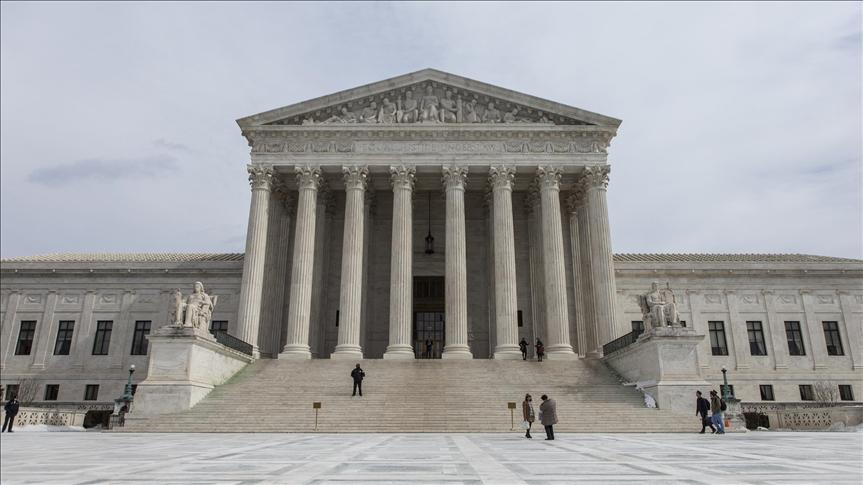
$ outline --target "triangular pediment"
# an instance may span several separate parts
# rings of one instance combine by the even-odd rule
[[[254,127],[294,125],[339,125],[343,126],[377,124],[450,124],[575,125],[590,125],[616,128],[622,122],[617,119],[433,69],[423,70],[242,118],[236,122],[244,129]]]

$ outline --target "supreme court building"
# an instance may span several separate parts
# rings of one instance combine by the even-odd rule
[[[193,281],[203,281],[206,293],[218,296],[210,328],[250,345],[252,359],[522,359],[518,341],[543,340],[549,361],[602,359],[605,346],[643,325],[641,299],[655,280],[673,293],[682,324],[706,336],[697,347],[697,367],[711,384],[720,379],[722,366],[738,370],[736,395],[745,400],[765,400],[765,384],[777,401],[804,401],[802,386],[826,380],[853,400],[860,399],[863,364],[863,261],[808,255],[613,254],[606,192],[612,173],[608,154],[621,120],[435,70],[428,69],[243,118],[237,122],[251,149],[247,167],[252,194],[244,254],[58,254],[2,260],[2,359],[4,387],[26,376],[59,388],[59,402],[83,402],[86,384],[107,387],[102,403],[121,394],[128,364],[137,363],[136,381],[147,377],[147,334],[168,323],[172,289],[190,290]],[[108,328],[109,345],[101,356],[93,348]]]

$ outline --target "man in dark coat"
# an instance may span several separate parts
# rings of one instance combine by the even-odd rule
[[[706,399],[702,397],[702,393],[700,391],[696,391],[697,400],[696,401],[696,415],[701,417],[702,428],[699,434],[704,434],[708,425],[714,434],[716,431],[708,416],[708,412],[710,409],[710,402]]]
[[[527,360],[527,352],[528,344],[525,339],[523,337],[519,343],[519,347],[522,354],[523,360]]]
[[[365,374],[361,367],[359,363],[358,363],[351,373],[351,376],[353,380],[353,392],[352,397],[356,395],[359,390],[359,396],[362,397],[362,382],[364,378]]]
[[[547,437],[546,440],[554,440],[553,425],[558,423],[556,412],[556,404],[554,400],[547,397],[547,395],[542,395],[541,398],[542,402],[540,406],[540,420],[545,429]]]
[[[15,418],[19,410],[20,403],[14,395],[11,400],[10,400],[4,405],[5,417],[1,432],[7,432],[7,424],[8,426],[8,432],[13,432],[13,426]]]

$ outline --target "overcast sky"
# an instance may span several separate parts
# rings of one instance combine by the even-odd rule
[[[793,252],[863,258],[861,126],[861,3],[726,4],[357,3],[320,4],[232,3],[6,3],[2,4],[0,176],[0,253],[5,257],[63,251],[84,252],[243,251],[250,193],[245,171],[249,150],[235,122],[236,118],[429,67],[623,119],[609,156],[613,169],[608,193],[614,252]]]

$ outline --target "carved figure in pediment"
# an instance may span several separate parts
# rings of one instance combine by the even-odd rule
[[[464,122],[467,123],[476,123],[480,122],[480,117],[477,111],[476,106],[477,102],[476,98],[475,98],[466,103],[465,107]]]
[[[311,125],[315,124],[315,122],[312,116],[308,116],[302,120],[302,125]]]
[[[452,99],[452,91],[447,90],[443,99],[440,100],[439,111],[439,118],[442,123],[455,123],[461,117],[459,103]]]
[[[660,289],[657,282],[653,282],[650,291],[639,298],[642,310],[643,318],[645,329],[649,329],[667,326],[677,327],[680,326],[679,314],[677,309],[675,296],[668,286],[664,289]]]
[[[390,102],[388,98],[384,98],[377,119],[378,123],[396,123],[397,107],[394,103]]]
[[[361,110],[359,122],[363,123],[377,123],[377,118],[378,110],[376,102],[372,101],[370,104]]]
[[[510,112],[505,113],[503,117],[503,122],[506,123],[513,123],[521,120],[517,120],[518,108],[516,107]]]
[[[538,112],[538,118],[539,116],[538,123],[548,124],[550,124],[552,123],[542,112]]]
[[[414,123],[418,121],[419,117],[419,113],[417,100],[413,98],[413,94],[410,90],[405,93],[405,98],[403,102],[400,97],[397,101],[397,112],[396,119],[398,123]]]
[[[334,115],[321,122],[322,124],[341,123],[355,123],[357,120],[356,114],[350,112],[346,106],[341,106],[339,115]]]
[[[435,122],[439,121],[439,98],[435,95],[431,86],[428,86],[426,90],[426,94],[422,97],[420,105],[421,119],[424,122]]]
[[[213,310],[217,301],[217,296],[210,297],[204,290],[202,282],[195,282],[194,287],[194,291],[184,299],[180,290],[176,289],[174,293],[175,297],[174,325],[208,330]]]
[[[497,123],[501,122],[501,115],[500,111],[496,109],[493,102],[490,102],[485,112],[482,116],[482,121],[486,123]]]

